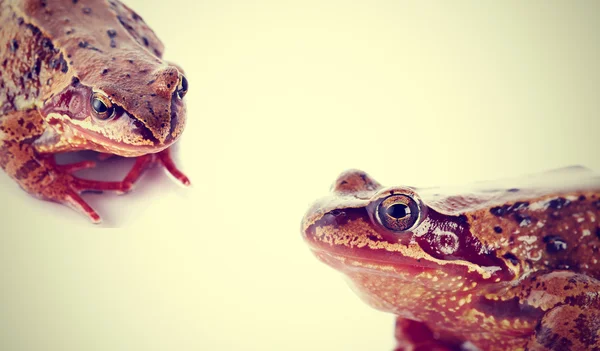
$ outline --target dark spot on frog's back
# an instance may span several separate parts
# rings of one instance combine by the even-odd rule
[[[499,217],[503,216],[507,213],[508,205],[503,205],[505,206],[500,206],[494,207],[490,209],[490,213],[495,216]]]
[[[86,7],[82,9],[82,11],[84,14],[88,15],[92,13],[92,9],[88,7]]]
[[[13,53],[17,51],[19,47],[19,44],[18,40],[14,39],[13,38],[10,42],[10,49]]]
[[[529,206],[529,202],[515,202],[515,203],[511,205],[507,205],[497,206],[490,209],[490,213],[496,216],[501,217],[505,215],[520,211],[525,209]]]
[[[557,253],[563,251],[567,249],[567,244],[565,240],[559,236],[555,235],[548,235],[543,238],[544,243],[546,243],[546,251],[549,253]]]
[[[118,21],[120,22],[123,27],[124,27],[129,31],[134,31],[134,29],[121,15],[117,16]]]
[[[62,53],[61,55],[61,70],[63,73],[67,73],[69,68],[68,69],[68,65],[66,61],[62,58]]]
[[[499,234],[503,232],[503,229],[499,226],[495,226],[494,229],[495,232]]]
[[[528,226],[532,223],[532,219],[530,216],[522,214],[516,213],[514,216],[515,221],[518,223],[520,227],[524,227]]]
[[[51,51],[49,50],[54,50],[54,46],[52,42],[49,38],[44,37],[42,40],[42,47],[46,50]]]
[[[569,205],[570,203],[570,201],[566,199],[561,197],[562,198],[557,198],[552,200],[548,202],[548,206],[550,209],[554,209],[556,210],[561,209]]]
[[[142,17],[137,14],[136,12],[132,11],[131,10],[132,14],[132,18],[136,21],[143,21]]]
[[[42,64],[40,59],[38,58],[34,64],[31,71],[35,77],[39,76],[40,70],[41,70],[41,66]]]
[[[113,29],[109,29],[108,31],[107,29],[107,34],[110,39],[110,47],[112,48],[116,48],[117,44],[116,43],[115,37],[117,36],[117,32]]]
[[[33,24],[27,23],[29,24],[26,24],[27,29],[28,29],[33,33],[31,34],[38,35],[36,34],[40,33],[40,29],[33,25]]]

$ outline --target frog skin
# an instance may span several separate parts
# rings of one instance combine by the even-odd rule
[[[598,252],[600,248],[600,177],[585,169],[572,168],[505,182],[478,183],[470,187],[452,189],[401,187],[384,187],[364,172],[353,170],[341,174],[334,184],[330,196],[317,201],[306,213],[302,225],[303,237],[317,258],[346,275],[352,287],[362,299],[375,308],[395,314],[397,350],[600,350],[600,265]]]
[[[181,135],[186,121],[184,98],[188,85],[181,68],[162,60],[163,45],[139,15],[118,1],[86,0],[0,0],[0,166],[25,190],[36,197],[65,204],[88,216],[94,222],[100,222],[100,217],[80,196],[81,192],[111,190],[124,193],[130,190],[146,168],[159,164],[186,186],[190,183],[187,177],[175,167],[170,155],[170,148]],[[93,150],[103,154],[137,158],[134,165],[122,182],[92,181],[73,176],[73,171],[96,166],[92,160],[62,166],[55,162],[54,154],[79,150]]]

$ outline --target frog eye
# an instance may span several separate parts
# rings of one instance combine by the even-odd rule
[[[110,118],[114,115],[115,109],[112,104],[108,97],[95,91],[92,95],[90,103],[94,113],[95,117],[101,120],[105,120]]]
[[[179,83],[177,87],[177,95],[179,99],[183,99],[188,90],[188,82],[184,75],[180,75]]]
[[[395,194],[384,198],[377,207],[377,218],[381,225],[391,231],[400,232],[411,229],[417,221],[419,217],[419,206],[414,199],[407,195]]]

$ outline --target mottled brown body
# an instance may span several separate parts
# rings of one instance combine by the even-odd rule
[[[518,186],[519,180],[506,183],[480,184],[476,187],[443,192],[443,189],[418,189],[407,187],[384,188],[363,172],[350,171],[341,175],[336,182],[331,196],[317,202],[307,213],[303,222],[304,237],[318,258],[349,276],[358,294],[372,306],[398,315],[397,332],[398,350],[455,350],[474,347],[485,350],[600,350],[600,266],[597,257],[600,246],[600,178],[588,171],[575,168],[531,178]],[[401,207],[385,206],[397,197]],[[405,195],[414,201],[415,207],[407,208]],[[392,215],[392,222],[381,219]],[[414,221],[405,222],[411,215]]]
[[[124,193],[130,190],[145,168],[153,164],[160,164],[186,185],[190,182],[172,163],[168,148],[181,136],[185,123],[185,106],[182,100],[187,90],[187,82],[180,68],[161,60],[163,45],[139,15],[117,1],[87,0],[74,1],[0,0],[0,147],[0,166],[26,191],[41,198],[64,203],[79,210],[96,222],[100,218],[78,195],[85,190],[113,190]],[[97,182],[84,180],[71,175],[72,171],[95,166],[94,162],[89,161],[67,166],[57,166],[52,154],[77,150],[89,150],[129,157],[138,157],[134,168],[122,182]]]

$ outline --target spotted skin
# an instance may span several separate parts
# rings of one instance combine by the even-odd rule
[[[470,187],[455,189],[399,187],[386,188],[362,171],[350,170],[339,176],[333,186],[331,195],[316,202],[305,215],[302,226],[303,236],[317,258],[348,276],[359,295],[374,308],[397,314],[396,332],[397,350],[600,350],[600,264],[597,259],[600,242],[600,177],[587,170],[576,167],[518,179],[476,184]],[[386,206],[400,195],[411,197],[418,208],[417,214],[404,205],[404,212]],[[398,228],[395,223],[406,224],[409,217],[415,220],[410,226]],[[392,222],[380,220],[385,216],[392,216]]]
[[[36,197],[65,204],[85,214],[94,222],[100,222],[100,217],[80,196],[81,192],[110,190],[122,193],[130,191],[145,169],[156,164],[163,167],[185,185],[189,185],[189,180],[174,164],[170,156],[170,148],[180,136],[184,128],[186,119],[183,97],[187,91],[187,82],[180,67],[162,60],[163,45],[139,15],[118,1],[88,0],[64,0],[50,1],[28,0],[0,0],[0,167],[25,190]],[[91,150],[106,154],[138,158],[129,174],[120,182],[89,181],[73,176],[73,171],[96,166],[92,160],[66,166],[56,165],[53,154],[79,150]],[[103,104],[111,113],[104,117],[95,111],[92,103],[99,96],[103,97]]]

